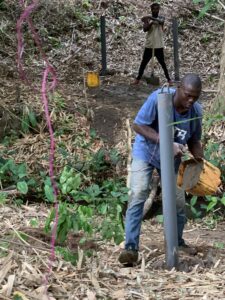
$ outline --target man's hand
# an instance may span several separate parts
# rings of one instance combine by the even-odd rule
[[[186,151],[186,147],[184,145],[177,143],[173,143],[174,156],[176,157],[180,157],[184,155]]]

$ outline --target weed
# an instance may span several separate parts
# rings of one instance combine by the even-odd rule
[[[29,223],[30,223],[31,227],[36,228],[39,226],[39,223],[37,219],[36,218],[32,218]]]
[[[99,23],[99,18],[93,15],[88,15],[86,11],[83,10],[83,8],[76,7],[76,10],[74,11],[74,15],[78,23],[84,27],[88,29],[88,27],[97,28],[99,28],[100,22]],[[88,2],[87,0],[86,2]]]
[[[2,192],[0,194],[0,205],[4,205],[6,203],[7,199],[7,194]]]
[[[31,129],[35,129],[37,127],[38,121],[37,123],[37,118],[35,112],[26,106],[25,108],[24,106],[23,115],[21,121],[21,126],[22,130],[25,134],[29,132]]]
[[[216,0],[203,0],[205,1],[199,0],[193,0],[194,3],[197,4],[204,2],[204,5],[199,14],[199,18],[204,17],[205,15],[208,11],[209,10],[213,8],[217,2]]]
[[[23,204],[24,201],[22,199],[16,198],[14,201],[15,205],[19,207]]]
[[[214,245],[215,248],[220,249],[224,249],[225,247],[225,246],[224,242],[215,242]]]
[[[196,219],[200,217],[202,215],[201,211],[197,210],[197,208],[195,207],[197,203],[198,198],[197,196],[193,196],[191,199],[190,204],[187,204],[187,206],[189,206],[191,210],[191,211],[193,214],[194,218],[196,218]]]
[[[156,221],[161,224],[163,224],[164,219],[163,215],[157,215],[156,217]]]
[[[1,242],[0,245],[0,258],[6,257],[8,255],[9,243],[5,242]]]
[[[65,167],[60,177],[59,188],[61,192],[60,200],[65,194],[67,201],[65,202],[60,202],[59,207],[59,221],[57,231],[57,237],[61,242],[65,241],[69,232],[77,232],[81,230],[89,235],[99,232],[103,239],[113,239],[116,243],[120,243],[123,239],[124,232],[123,225],[122,210],[124,205],[128,199],[128,189],[121,183],[111,180],[104,181],[101,186],[94,184],[88,186],[80,190],[81,184],[85,177],[83,177],[73,169]],[[55,210],[52,209],[45,226],[46,231],[50,231],[55,215]],[[68,194],[72,197],[74,203],[72,204],[68,202]]]
[[[56,249],[56,254],[57,254],[63,257],[64,260],[68,262],[71,262],[71,264],[76,265],[76,264],[78,260],[78,255],[76,252],[75,254],[70,251],[66,248],[65,247],[61,247],[57,246]]]

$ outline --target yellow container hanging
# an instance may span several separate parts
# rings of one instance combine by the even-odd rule
[[[93,72],[87,72],[86,80],[87,82],[87,86],[92,88],[94,87],[98,87],[100,85],[100,81],[98,72],[97,72],[91,71]]]
[[[200,159],[190,159],[182,162],[179,168],[177,180],[177,185],[184,190],[192,195],[201,196],[211,195],[215,194],[217,190],[221,183],[221,178],[220,180],[221,173],[219,169],[207,161],[203,159],[199,158]]]

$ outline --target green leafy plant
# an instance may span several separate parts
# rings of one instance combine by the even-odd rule
[[[78,22],[79,23],[84,27],[88,28],[89,27],[98,28],[99,26],[99,18],[96,16],[87,14],[87,13],[82,6],[82,8],[76,7],[76,10],[74,12],[75,17]],[[86,3],[86,4],[84,3],[85,8],[87,8],[88,2],[89,1],[85,1]]]
[[[225,247],[225,243],[223,242],[215,242],[214,245],[214,247],[220,249],[224,249]]]
[[[82,0],[82,4],[83,8],[88,9],[89,9],[93,6],[92,5],[89,0]]]
[[[47,203],[48,202],[53,203],[54,201],[54,195],[52,185],[50,178],[50,177],[47,176],[44,181],[44,191]]]
[[[196,4],[203,4],[203,7],[200,12],[199,15],[200,18],[204,16],[205,16],[206,13],[215,6],[218,2],[217,0],[194,0],[192,1]]]
[[[31,130],[29,129],[33,129],[37,127],[37,123],[38,124],[36,115],[34,111],[27,107],[25,107],[23,111],[23,114],[21,122],[22,131],[25,133],[27,133]]]
[[[71,262],[71,264],[76,265],[76,264],[78,260],[78,255],[76,252],[75,254],[71,252],[71,251],[64,247],[61,247],[57,246],[56,249],[56,254],[57,254],[63,257],[64,260],[68,262]]]
[[[80,229],[88,235],[91,235],[98,232],[102,237],[104,239],[113,239],[116,243],[120,243],[123,239],[124,233],[122,212],[124,204],[128,201],[128,189],[123,186],[121,182],[116,182],[112,180],[107,180],[103,182],[101,186],[94,184],[85,187],[81,190],[80,188],[82,184],[82,178],[80,174],[78,174],[72,169],[65,167],[60,177],[59,189],[61,190],[61,201],[65,197],[68,201],[68,194],[72,199],[70,200],[75,203],[65,202],[60,202],[59,207],[59,219],[57,231],[57,237],[61,242],[65,241],[69,232],[78,232]],[[52,209],[45,226],[47,232],[51,229],[52,223],[55,217],[55,209]],[[86,202],[86,206],[82,204]]]
[[[59,206],[59,218],[57,230],[57,239],[62,243],[66,240],[68,233],[71,231],[78,232],[76,231],[82,230],[88,234],[92,234],[92,225],[91,227],[92,222],[93,212],[92,208],[86,206],[82,206],[74,205],[64,202],[66,203],[60,203]],[[46,222],[45,227],[46,232],[50,231],[52,226],[53,226],[52,223],[55,218],[55,209],[53,208]]]
[[[156,221],[161,224],[163,224],[164,219],[163,215],[157,215],[156,217]]]
[[[37,228],[39,226],[39,222],[38,221],[36,218],[32,218],[29,223],[30,223],[31,227]]]
[[[77,191],[81,184],[81,177],[79,173],[75,173],[77,172],[72,168],[70,168],[66,166],[63,170],[63,171],[60,177],[61,190],[64,195],[67,194],[76,194]]]
[[[216,208],[220,207],[224,207],[225,205],[225,194],[221,197],[211,196],[207,196],[205,197],[206,201],[207,204],[202,204],[201,207],[207,211],[205,212],[213,212]]]
[[[12,184],[16,184],[17,189],[23,194],[27,194],[29,185],[31,186],[33,185],[33,181],[28,179],[28,176],[25,163],[17,164],[11,159],[7,160],[6,160],[2,158],[0,160],[0,178],[2,185],[7,184],[8,185]]]
[[[0,205],[4,205],[5,204],[7,200],[7,196],[6,193],[1,192],[0,195]]]
[[[191,199],[190,204],[186,204],[189,206],[194,217],[194,218],[198,218],[202,215],[201,211],[197,210],[196,206],[198,198],[197,196],[193,196]]]
[[[9,243],[7,242],[1,242],[0,245],[0,258],[6,257],[8,255],[9,247]]]

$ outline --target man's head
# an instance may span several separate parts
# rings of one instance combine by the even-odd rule
[[[159,13],[160,7],[161,6],[157,3],[153,3],[152,5],[151,3],[151,8],[152,16],[156,18],[157,18]]]
[[[189,110],[192,106],[198,99],[201,93],[202,87],[202,83],[200,78],[197,74],[191,73],[189,73],[183,77],[177,91],[176,99],[176,103],[179,107],[185,111]]]

